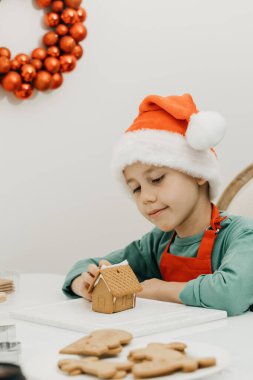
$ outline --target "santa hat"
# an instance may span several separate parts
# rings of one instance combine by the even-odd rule
[[[225,120],[219,113],[208,111],[198,111],[194,102],[190,94],[185,94],[181,96],[169,96],[165,97],[154,95],[150,95],[145,98],[140,105],[139,110],[139,114],[116,146],[113,155],[111,168],[116,178],[125,184],[123,173],[125,167],[138,161],[147,164],[162,166],[166,166],[183,172],[196,178],[202,178],[208,181],[210,186],[210,197],[212,201],[217,195],[220,182],[220,173],[218,159],[213,147],[219,143],[225,134]]]

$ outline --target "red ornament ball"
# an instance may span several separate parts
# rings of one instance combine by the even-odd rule
[[[10,71],[11,67],[11,63],[10,59],[5,56],[0,56],[0,72],[1,74],[5,73],[4,74]]]
[[[61,36],[66,35],[68,32],[69,31],[67,26],[63,24],[59,24],[56,29],[56,33]]]
[[[60,63],[59,59],[53,57],[49,57],[44,61],[44,65],[47,71],[52,74],[57,73],[60,69]]]
[[[36,75],[36,71],[35,67],[31,64],[26,64],[22,66],[21,71],[21,76],[24,82],[32,82]]]
[[[15,60],[17,60],[19,62],[21,66],[29,63],[30,61],[30,57],[27,55],[23,53],[19,53],[21,54],[16,55]]]
[[[31,65],[33,65],[36,70],[36,71],[40,71],[43,65],[42,61],[38,59],[32,59],[31,61]]]
[[[84,22],[86,19],[86,11],[82,8],[81,7],[77,9],[77,14],[79,23],[80,22]]]
[[[21,86],[22,82],[21,77],[18,73],[14,71],[11,71],[5,75],[2,81],[2,84],[3,88],[7,91],[14,91],[18,90]]]
[[[49,89],[50,89],[52,82],[52,78],[51,74],[46,71],[39,71],[36,76],[35,80],[34,81],[34,85],[37,90],[41,91],[45,91]]]
[[[80,6],[82,2],[82,0],[65,0],[65,4],[69,7],[71,8],[78,9]]]
[[[52,1],[53,0],[36,0],[36,2],[38,6],[38,7],[42,8],[46,8],[50,6]]]
[[[13,59],[11,62],[11,69],[14,71],[18,71],[20,69],[21,65],[21,64],[17,59]]]
[[[61,69],[59,69],[63,72],[69,72],[73,70],[76,66],[76,60],[75,56],[71,55],[64,55],[60,56],[60,61]]]
[[[8,58],[9,60],[11,57],[11,53],[9,49],[5,47],[0,47],[0,56],[4,56]]]
[[[32,84],[26,83],[22,83],[20,88],[18,90],[14,91],[15,96],[20,99],[25,100],[23,99],[27,99],[31,97],[33,93],[33,89],[31,85]]]
[[[71,26],[70,31],[69,29],[70,34],[74,39],[76,42],[80,42],[81,41],[85,38],[87,34],[87,30],[83,24],[79,22]]]
[[[63,77],[61,73],[56,73],[52,75],[52,89],[56,89],[60,87],[62,85],[63,81]]]
[[[50,46],[47,51],[47,55],[50,56],[55,57],[59,57],[60,55],[60,49],[56,46]]]
[[[76,45],[76,43],[72,36],[63,36],[60,40],[59,45],[61,50],[66,53],[71,53],[74,48]]]
[[[73,55],[78,59],[80,59],[83,55],[83,49],[81,45],[77,44],[74,48],[71,53]]]
[[[58,13],[54,12],[49,12],[51,13],[47,13],[44,17],[44,21],[46,25],[50,27],[54,27],[58,25],[60,21],[60,19]]]
[[[73,24],[77,22],[78,21],[78,17],[77,12],[76,10],[70,8],[66,8],[62,13],[61,18],[64,23],[68,25],[69,24]]]
[[[64,4],[63,1],[60,1],[56,0],[58,1],[53,1],[52,5],[51,6],[52,10],[57,13],[61,13],[62,12],[64,8]]]
[[[59,37],[58,37],[57,33],[53,32],[48,32],[44,35],[43,39],[43,43],[47,46],[52,46],[57,44],[58,42]]]
[[[33,50],[31,55],[33,59],[38,59],[42,61],[46,58],[47,54],[47,53],[46,49],[39,47],[41,48],[37,48]]]

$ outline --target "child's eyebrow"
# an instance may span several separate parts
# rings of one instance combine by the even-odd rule
[[[129,181],[128,179],[126,183],[128,184],[137,180],[132,179],[129,179]]]
[[[150,168],[144,171],[143,175],[144,173],[144,175],[149,174],[152,172],[163,168],[164,167],[153,167],[155,168]],[[126,183],[129,184],[131,182],[137,181],[136,180],[131,178],[129,179],[128,179]]]

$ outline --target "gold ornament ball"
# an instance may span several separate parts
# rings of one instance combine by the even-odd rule
[[[52,82],[52,78],[51,74],[46,71],[39,71],[36,76],[35,80],[34,81],[34,85],[37,90],[41,91],[45,91],[49,89],[50,89]]]
[[[22,82],[21,77],[18,73],[14,71],[11,71],[5,75],[2,81],[2,84],[3,88],[7,91],[14,91],[18,90],[21,86]]]
[[[22,83],[20,89],[15,91],[14,92],[14,93],[17,98],[22,99],[22,100],[27,99],[31,97],[33,93],[33,89],[31,85],[28,83]]]

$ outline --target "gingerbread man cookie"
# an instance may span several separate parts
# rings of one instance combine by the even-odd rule
[[[168,375],[176,371],[191,372],[195,371],[199,368],[209,367],[215,365],[216,363],[214,358],[205,358],[197,359],[189,357],[185,352],[187,346],[183,343],[176,343],[165,344],[159,343],[149,343],[146,348],[134,350],[129,353],[128,359],[134,362],[132,369],[133,377],[140,378],[147,378]]]
[[[132,335],[126,331],[113,329],[104,329],[96,330],[89,335],[76,341],[60,350],[61,354],[85,355],[98,356],[96,357],[107,356],[114,356],[121,352],[123,346],[129,343],[132,339]]]
[[[74,376],[74,375],[87,374],[95,376],[102,379],[120,379],[125,377],[132,367],[133,363],[129,362],[122,363],[116,362],[110,362],[105,360],[101,360],[96,357],[88,357],[90,358],[78,359],[63,359],[58,362],[58,367],[63,371],[69,375]]]

